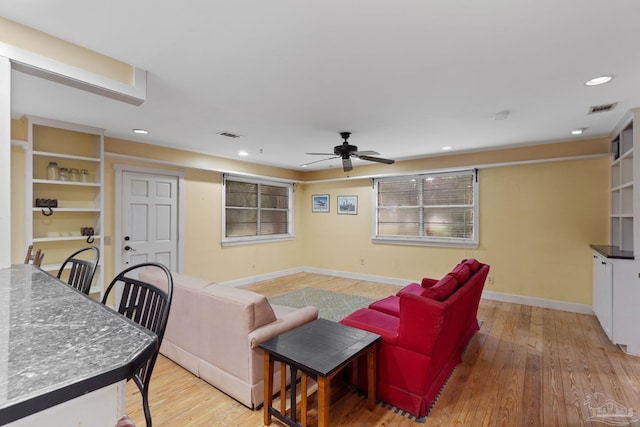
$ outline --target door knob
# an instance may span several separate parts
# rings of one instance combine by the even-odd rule
[[[137,250],[133,248],[128,245],[127,244],[124,248],[125,251],[135,251]]]

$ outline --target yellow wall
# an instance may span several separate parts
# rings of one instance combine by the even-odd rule
[[[491,264],[495,282],[494,286],[486,289],[521,295],[587,304],[591,304],[591,251],[588,244],[606,244],[608,240],[608,157],[595,159],[534,164],[523,166],[497,168],[481,171],[481,243],[478,256]]]
[[[100,75],[128,84],[133,84],[134,67],[125,63],[55,37],[9,20],[0,16],[0,42],[20,48],[85,70]]]
[[[371,243],[372,193],[370,181],[365,179],[306,185],[303,194],[306,219],[301,232],[306,236],[306,266],[419,281],[423,277],[441,277],[463,258],[475,257],[491,265],[494,284],[484,289],[498,292],[585,304],[591,304],[591,251],[588,244],[608,242],[607,216],[608,196],[607,189],[608,157],[487,168],[480,170],[480,244],[477,249],[378,244]],[[336,214],[336,199],[338,195],[357,195],[359,204],[357,216]],[[331,213],[311,213],[311,198],[312,194],[331,194]]]
[[[25,204],[24,195],[25,182],[24,165],[25,160],[24,153],[24,149],[16,146],[11,146],[11,216],[12,229],[11,250],[12,252],[11,263],[23,263],[26,253],[26,247],[24,244],[24,208]]]
[[[306,266],[314,268],[408,280],[442,276],[462,258],[475,257],[489,264],[495,283],[484,288],[491,291],[584,304],[591,304],[591,243],[606,243],[608,239],[608,157],[589,155],[607,152],[607,140],[593,140],[579,144],[567,143],[529,148],[537,163],[489,166],[480,169],[480,244],[478,248],[448,248],[372,243],[372,188],[369,178],[362,178],[298,184],[295,193],[295,239],[291,241],[225,247],[221,247],[221,173],[215,170],[232,170],[266,176],[302,180],[318,175],[253,164],[160,147],[151,150],[144,144],[105,138],[105,151],[130,156],[153,156],[153,161],[133,160],[105,155],[105,236],[114,236],[114,163],[183,171],[185,175],[185,207],[184,216],[184,272],[219,282],[239,279]],[[12,151],[12,209],[14,262],[22,262],[24,202],[22,198],[24,153],[21,147],[13,146]],[[521,149],[494,150],[495,156],[477,152],[475,158],[485,164],[524,160]],[[454,156],[409,161],[414,170],[425,170],[456,165]],[[337,195],[358,195],[358,215],[336,215]],[[313,213],[310,208],[313,194],[330,194],[330,213]],[[105,246],[105,278],[114,277],[114,246]],[[22,122],[14,121],[13,139],[23,139]],[[459,155],[460,166],[472,164],[474,154]],[[406,162],[399,162],[386,170],[408,171]],[[586,157],[558,161],[543,161],[572,154]],[[163,165],[162,162],[180,163],[190,167]],[[373,169],[357,168],[360,174]]]
[[[190,274],[219,282],[244,278],[299,267],[304,265],[301,237],[290,241],[226,247],[221,247],[221,190],[221,173],[217,172],[189,168],[165,167],[154,164],[127,160],[106,156],[105,163],[105,236],[113,236],[115,225],[114,211],[115,201],[115,177],[114,164],[127,164],[158,169],[179,170],[185,172],[184,185],[185,208],[184,213],[184,271]],[[114,246],[105,246],[105,262],[108,267],[105,272],[107,277],[113,277]],[[296,197],[296,223],[302,222],[302,201]]]

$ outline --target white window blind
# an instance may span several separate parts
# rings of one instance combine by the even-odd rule
[[[383,241],[456,245],[477,245],[478,226],[477,203],[477,174],[474,169],[456,172],[425,174],[379,179],[375,181],[376,211],[374,239]]]
[[[292,185],[285,183],[276,183],[252,179],[246,179],[227,177],[224,184],[224,234],[226,242],[254,240],[265,240],[292,237],[291,217],[292,213]]]

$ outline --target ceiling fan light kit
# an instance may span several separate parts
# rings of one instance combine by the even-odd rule
[[[353,167],[351,157],[358,158],[364,160],[387,164],[393,164],[395,160],[377,157],[372,157],[379,155],[379,153],[371,150],[359,151],[357,146],[349,144],[348,142],[351,132],[340,132],[340,135],[343,139],[343,143],[334,147],[333,155],[335,156],[313,162],[307,163],[306,166],[315,163],[326,160],[334,159],[338,157],[342,159],[343,168],[344,172],[352,171]],[[332,156],[332,153],[305,153],[309,155],[317,155]]]

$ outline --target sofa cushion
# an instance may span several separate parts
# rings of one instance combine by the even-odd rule
[[[434,286],[438,281],[437,279],[429,278],[423,278],[421,282],[421,286],[424,288],[426,288]]]
[[[454,278],[459,286],[466,282],[470,275],[469,267],[461,263],[459,264],[449,273],[447,275]]]
[[[399,296],[404,293],[409,293],[417,295],[420,295],[424,288],[420,285],[416,283],[412,283],[410,284],[405,286],[395,294]]]
[[[480,264],[478,260],[474,258],[470,258],[472,259],[467,259],[463,261],[463,264],[469,267],[470,274],[474,273],[480,268]]]
[[[399,309],[400,305],[399,301],[400,297],[396,295],[393,295],[374,302],[367,307],[370,309],[376,310],[378,311],[395,316],[399,316]],[[417,286],[421,289],[423,288]]]
[[[421,296],[432,299],[438,301],[443,301],[446,299],[454,292],[458,285],[458,283],[452,276],[447,275],[432,287],[424,289]]]
[[[171,273],[175,287],[181,287],[193,289],[202,289],[213,284],[212,281],[171,271]],[[162,288],[166,290],[166,281],[167,281],[165,273],[161,269],[154,267],[149,267],[138,274],[140,275],[138,277],[142,280]]]

